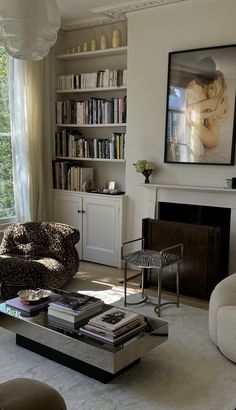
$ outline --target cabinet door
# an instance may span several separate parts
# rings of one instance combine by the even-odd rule
[[[85,197],[83,199],[83,259],[94,262],[112,266],[120,267],[120,255],[121,239],[122,201],[119,199],[114,199],[110,197],[103,198],[95,197]]]
[[[54,221],[64,223],[72,226],[80,230],[80,240],[76,247],[81,260],[83,258],[82,249],[82,197],[77,193],[62,191],[64,192],[54,192]]]

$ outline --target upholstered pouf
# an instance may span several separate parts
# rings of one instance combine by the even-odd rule
[[[209,333],[212,340],[218,347],[223,354],[229,359],[234,362],[236,362],[236,274],[232,274],[227,277],[217,284],[211,295],[209,305]]]
[[[45,383],[37,380],[24,378],[16,378],[11,380],[4,382],[0,384],[0,410],[66,410],[66,406],[63,398],[56,390]]]

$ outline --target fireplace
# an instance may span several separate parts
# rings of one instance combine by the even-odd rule
[[[236,255],[235,251],[236,247],[236,190],[227,190],[223,188],[213,187],[196,187],[172,185],[152,185],[148,187],[148,216],[158,221],[174,224],[179,224],[182,233],[184,228],[188,230],[194,229],[195,235],[199,235],[204,239],[205,245],[209,247],[209,252],[205,250],[205,261],[209,266],[209,271],[204,273],[202,268],[194,274],[200,277],[203,273],[204,278],[202,284],[197,282],[197,289],[189,288],[183,282],[184,293],[194,296],[209,298],[210,294],[216,283],[229,274],[236,272]],[[171,290],[173,283],[171,284],[167,279],[166,288]],[[199,254],[196,260],[200,262],[204,258]],[[185,274],[189,281],[188,273],[185,268]],[[175,240],[178,241],[178,235],[174,234]],[[194,250],[194,235],[193,237],[193,248]],[[188,246],[188,240],[184,237]],[[207,245],[207,237],[210,243]],[[187,257],[187,264],[190,262]]]
[[[158,219],[163,220],[177,222],[188,223],[219,228],[220,235],[219,258],[219,271],[218,275],[220,280],[228,275],[229,253],[230,226],[231,212],[231,208],[225,208],[201,205],[194,205],[175,203],[158,202]]]

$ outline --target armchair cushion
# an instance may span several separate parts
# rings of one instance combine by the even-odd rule
[[[53,288],[61,287],[78,271],[79,263],[79,257],[75,247],[80,238],[80,234],[78,230],[68,225],[51,222],[29,222],[12,225],[4,230],[4,235],[0,249],[0,281],[5,286],[9,281],[12,289],[7,292],[5,290],[5,297],[14,297],[17,289],[13,287],[13,284],[25,283],[33,288]]]
[[[79,231],[68,225],[58,223],[42,222],[30,222],[26,223],[19,223],[11,226],[5,229],[2,243],[0,249],[0,254],[12,254],[41,257],[48,257],[57,259],[64,263],[68,258],[68,250],[74,249],[74,245],[79,241],[80,237]]]

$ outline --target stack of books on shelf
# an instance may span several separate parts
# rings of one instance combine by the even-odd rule
[[[144,319],[141,315],[114,307],[92,318],[91,318],[86,325],[80,327],[80,333],[90,337],[104,342],[110,344],[115,345],[130,338],[134,336],[140,332],[146,327],[146,323]]]
[[[61,295],[55,300],[50,303],[48,309],[48,321],[50,325],[68,330],[75,330],[78,326],[79,322],[95,314],[96,314],[102,310],[103,301],[101,299],[83,294],[74,292],[66,292]]]
[[[81,167],[77,164],[65,161],[53,161],[53,187],[56,189],[68,190],[77,191],[81,191],[83,183],[87,180],[93,181],[93,167]]]

